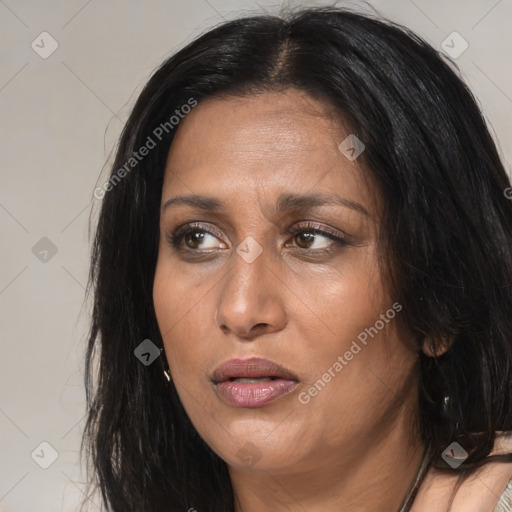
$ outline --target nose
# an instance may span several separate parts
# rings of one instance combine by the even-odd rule
[[[285,327],[287,320],[284,292],[286,287],[279,275],[276,265],[272,265],[271,258],[266,249],[253,261],[249,263],[237,253],[233,253],[233,263],[219,287],[218,303],[216,313],[216,324],[227,335],[231,334],[240,338],[249,339],[281,330]]]

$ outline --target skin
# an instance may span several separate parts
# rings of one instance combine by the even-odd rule
[[[298,399],[344,354],[362,331],[376,323],[395,301],[386,292],[377,260],[376,243],[382,204],[370,180],[365,181],[357,162],[348,160],[337,147],[349,133],[337,123],[329,107],[296,90],[234,98],[219,98],[202,102],[180,123],[168,156],[162,191],[162,206],[176,195],[207,194],[227,203],[220,212],[202,211],[186,205],[174,205],[161,211],[159,251],[153,293],[155,311],[172,377],[184,407],[199,434],[228,465],[235,496],[236,512],[289,511],[328,512],[397,511],[422,459],[424,448],[414,424],[418,413],[416,356],[407,333],[400,333],[391,319],[307,405]],[[254,409],[235,407],[222,402],[209,378],[220,364],[232,358],[265,357],[297,373],[300,383],[294,391],[263,407]],[[278,212],[274,209],[280,193],[308,194],[314,192],[334,192],[364,207],[368,215],[345,206],[331,205],[309,210]],[[290,228],[304,226],[307,221],[347,235],[349,244],[343,246],[318,233],[313,239],[288,233]],[[184,236],[177,251],[166,238],[167,234],[189,222],[199,222],[203,240]],[[250,236],[261,246],[262,253],[250,264],[235,251]],[[332,251],[323,255],[320,249],[330,247]]]

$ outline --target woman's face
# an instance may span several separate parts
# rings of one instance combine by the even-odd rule
[[[235,470],[251,467],[283,473],[351,463],[380,439],[398,431],[417,415],[415,353],[406,347],[395,325],[402,306],[389,298],[381,282],[376,247],[380,213],[375,194],[370,194],[351,151],[343,153],[338,147],[347,136],[332,120],[326,106],[295,90],[284,93],[268,93],[242,98],[218,99],[202,102],[181,121],[169,153],[163,185],[159,251],[153,293],[156,314],[172,376],[185,410],[202,438]],[[280,375],[273,367],[235,361],[229,374],[214,373],[225,361],[258,357],[267,359],[291,372],[276,380],[267,380]],[[192,223],[191,232],[175,239],[176,247],[168,241],[177,228]],[[175,202],[163,208],[173,197],[207,196],[208,200]],[[315,204],[314,197],[323,195],[325,204]],[[252,377],[254,382],[227,380]]]

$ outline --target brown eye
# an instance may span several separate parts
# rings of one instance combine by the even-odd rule
[[[309,249],[311,244],[315,241],[315,235],[310,233],[311,232],[302,232],[295,235],[295,240],[297,241],[297,245],[302,248],[307,249]]]
[[[188,224],[178,228],[173,232],[168,234],[166,237],[167,241],[177,250],[189,250],[192,252],[199,252],[204,249],[214,249],[219,248],[219,241],[220,235],[216,233],[201,227],[196,224]],[[220,248],[226,248],[225,244],[220,243]]]
[[[188,248],[195,249],[199,248],[198,245],[200,245],[205,237],[205,233],[202,230],[194,229],[187,232],[182,235],[182,239],[184,240],[185,244]]]
[[[318,228],[316,225],[309,225],[305,226],[302,226],[291,232],[295,243],[300,249],[309,250],[312,252],[319,252],[331,250],[333,245],[342,246],[348,245],[348,241],[341,235],[339,236],[326,230]],[[327,240],[327,242],[322,243],[322,239]]]

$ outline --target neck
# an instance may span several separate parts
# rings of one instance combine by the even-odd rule
[[[293,472],[293,468],[256,470],[229,468],[235,499],[235,512],[340,512],[382,512],[382,510],[397,512],[403,500],[416,476],[425,452],[425,447],[420,440],[419,434],[411,434],[411,411],[405,406],[384,431],[380,426],[374,438],[363,446],[351,446],[343,451],[334,452],[331,459],[311,464],[311,471]]]

